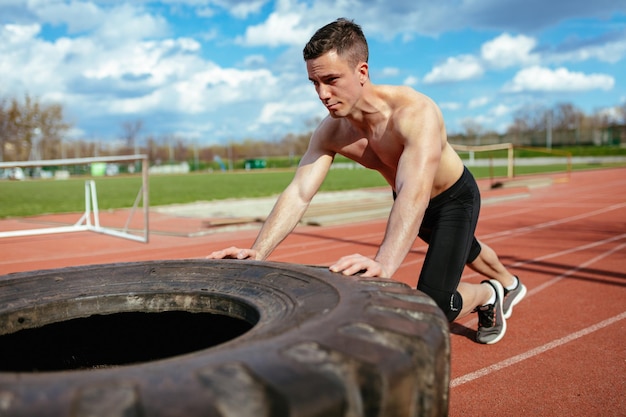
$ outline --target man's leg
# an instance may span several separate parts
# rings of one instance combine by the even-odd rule
[[[525,286],[520,282],[518,277],[509,272],[500,261],[494,250],[483,242],[477,241],[480,246],[480,251],[478,255],[475,259],[467,264],[471,269],[492,280],[497,280],[504,288],[503,312],[505,319],[511,318],[513,307],[523,299],[527,291]]]
[[[477,284],[462,282],[458,286],[457,290],[461,294],[463,301],[463,306],[457,318],[461,318],[475,311],[477,307],[488,304],[494,294],[493,288],[489,285],[485,283]]]
[[[463,308],[459,317],[473,312],[477,312],[479,321],[476,339],[479,343],[490,344],[496,343],[502,339],[506,332],[506,323],[503,310],[504,290],[501,284],[496,280],[487,280],[480,284],[460,283],[458,287],[458,291],[463,299]]]
[[[480,194],[475,181],[466,168],[461,178],[451,187],[431,200],[423,219],[419,236],[429,244],[418,282],[417,289],[431,296],[450,321],[474,311],[478,312],[479,320],[477,341],[481,343],[495,343],[503,337],[506,331],[506,322],[503,316],[502,304],[504,289],[498,280],[489,280],[479,284],[460,283],[461,275],[468,261],[474,261],[482,250],[478,242],[474,237],[480,209]]]
[[[467,264],[471,269],[490,279],[494,279],[498,281],[506,288],[514,286],[516,283],[516,278],[503,266],[494,250],[483,242],[479,241],[481,249],[479,255],[472,262]]]

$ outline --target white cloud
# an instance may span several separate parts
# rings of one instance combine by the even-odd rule
[[[264,55],[258,54],[253,54],[255,55],[250,55],[245,57],[243,62],[243,66],[249,68],[255,68],[264,66],[268,63]]]
[[[253,1],[247,0],[240,3],[233,7],[231,11],[233,15],[242,19],[246,17],[251,14],[257,13],[266,2],[267,1]]]
[[[412,76],[407,76],[403,82],[404,85],[411,86],[417,85],[419,82],[419,81],[418,77]]]
[[[499,70],[514,66],[525,66],[539,61],[539,55],[531,53],[537,42],[532,38],[521,35],[514,37],[504,32],[503,34],[485,43],[481,47],[480,57],[468,54],[448,58],[445,62],[433,68],[423,79],[424,83],[428,84],[465,81],[480,78],[485,72],[487,68]],[[478,102],[470,103],[470,108],[482,105]]]
[[[268,96],[267,92],[273,90],[276,83],[275,77],[268,70],[239,70],[231,68],[224,68],[205,62],[196,62],[195,66],[191,60],[191,70],[162,82],[148,93],[138,97],[123,97],[113,100],[108,111],[112,113],[142,113],[158,111],[173,112],[190,115],[215,111],[224,106],[245,102],[251,99],[250,91],[254,91],[259,97]]]
[[[267,3],[267,0],[242,0],[238,1],[228,0],[214,0],[213,2],[209,1],[203,0],[202,3],[214,3],[219,6],[229,11],[229,13],[238,18],[243,19],[247,17],[251,14],[258,13],[263,6],[263,5]]]
[[[552,52],[545,57],[552,62],[576,62],[585,61],[593,59],[614,64],[623,59],[626,55],[626,37],[623,38],[590,45],[584,45],[573,48]]]
[[[490,98],[484,96],[482,97],[478,97],[473,99],[469,101],[468,107],[471,109],[479,107],[482,107],[486,105],[490,102]]]
[[[532,52],[536,45],[536,40],[532,38],[522,35],[513,37],[507,33],[506,32],[494,39],[483,44],[481,48],[481,58],[491,67],[499,69],[512,67],[513,66],[534,64],[538,62],[539,58],[538,54],[533,54]]]
[[[602,74],[586,74],[579,72],[571,72],[567,69],[562,67],[554,70],[548,68],[537,66],[527,68],[523,69],[516,74],[513,80],[504,86],[503,91],[516,93],[521,92],[536,92],[540,91],[553,92],[585,91],[598,89],[605,90],[611,90],[615,84],[614,78],[608,75]]]
[[[598,114],[604,117],[613,122],[619,123],[623,119],[625,115],[624,115],[619,107],[615,106],[613,107],[609,107],[598,110]]]
[[[53,42],[39,37],[40,25],[0,25],[0,77],[3,81],[0,93],[19,96],[27,92],[46,101],[62,102],[68,115],[78,122],[97,119],[104,120],[116,117],[150,118],[154,114],[176,114],[175,123],[170,120],[151,120],[166,125],[181,124],[195,115],[228,111],[229,106],[275,98],[281,93],[276,87],[277,79],[268,69],[239,69],[222,67],[201,57],[201,44],[192,38],[168,38],[160,40],[136,40],[131,36],[124,42],[98,42],[96,38],[85,36],[59,38]],[[198,131],[211,124],[210,118],[196,124]]]
[[[11,44],[15,45],[24,44],[32,40],[40,32],[41,28],[39,24],[24,25],[8,24],[0,27],[0,37],[6,45]]]
[[[40,42],[37,37],[40,31],[40,25],[6,25],[0,32],[0,74],[2,81],[2,91],[17,91],[19,96],[23,91],[32,93],[34,88],[38,94],[42,90],[47,93],[53,93],[59,91],[59,80],[63,78],[64,74],[55,74],[54,70],[59,64],[61,57],[66,54],[69,48],[67,40],[61,40],[55,43]]]
[[[197,67],[201,67],[202,63],[195,57],[195,53],[199,51],[200,46],[195,40],[187,38],[169,39],[161,41],[155,41],[137,42],[121,45],[117,48],[104,50],[97,52],[94,44],[92,50],[87,50],[77,58],[85,68],[81,75],[91,79],[101,79],[106,78],[119,79],[131,74],[136,76],[149,75],[153,83],[160,84],[173,76],[185,74]],[[72,44],[80,42],[72,40]]]
[[[398,75],[400,71],[398,68],[394,67],[384,67],[380,72],[380,76],[384,78],[387,77],[393,77]]]
[[[43,20],[55,25],[67,24],[68,33],[72,34],[96,28],[102,24],[105,13],[94,3],[78,2],[65,3],[59,2],[42,2],[31,9]]]
[[[460,124],[466,132],[470,129],[474,129],[478,132],[482,132],[492,130],[501,132],[505,131],[508,126],[509,121],[502,118],[510,115],[514,110],[514,109],[504,104],[499,104],[486,110],[485,110],[476,115],[465,117],[460,120]],[[480,98],[478,101],[482,101]]]
[[[99,7],[93,2],[84,2],[74,1],[69,3],[59,2],[43,2],[32,8],[33,12],[37,14],[41,20],[54,25],[67,25],[68,35],[77,34],[89,31],[95,36],[102,40],[117,41],[121,40],[127,42],[132,39],[138,39],[168,35],[169,26],[166,20],[161,16],[149,14],[138,5],[127,2],[115,5],[109,8]]]
[[[201,7],[197,9],[196,10],[196,15],[200,17],[206,18],[210,18],[216,15],[217,11],[211,7]]]
[[[258,25],[248,27],[243,38],[238,38],[236,42],[249,46],[258,46],[262,45],[274,47],[284,45],[296,45],[301,46],[305,44],[310,37],[312,29],[312,25],[303,25],[302,22],[303,15],[298,13],[276,13],[271,14],[265,23]]]
[[[484,70],[479,60],[475,57],[471,55],[464,55],[456,57],[450,57],[442,64],[433,68],[424,78],[423,81],[428,84],[436,83],[460,81],[474,79],[478,78],[483,75]]]
[[[460,103],[456,102],[444,102],[439,104],[439,107],[444,110],[452,110],[452,111],[461,109],[464,106]]]
[[[154,16],[127,4],[107,11],[106,16],[102,16],[102,21],[95,33],[96,37],[109,41],[129,42],[131,40],[137,40],[149,38],[160,37],[168,35],[169,29],[167,21],[163,18],[159,16]]]
[[[505,116],[511,113],[513,110],[511,107],[504,104],[500,104],[490,109],[490,114],[495,115],[493,116],[500,117]]]
[[[466,126],[471,126],[476,129],[479,134],[485,131],[485,125],[491,125],[494,121],[494,119],[491,115],[482,114],[475,117],[470,117],[465,120]]]
[[[595,89],[611,90],[616,82],[613,77],[603,74],[587,74],[571,72],[563,67],[553,71],[539,66],[540,62],[586,61],[593,58],[612,63],[618,62],[626,53],[626,38],[605,43],[573,48],[568,52],[550,52],[545,50],[540,53],[536,51],[537,43],[536,39],[522,35],[514,36],[504,33],[483,44],[480,51],[480,58],[469,54],[449,58],[443,63],[433,68],[423,79],[425,84],[466,81],[481,77],[486,70],[501,70],[512,67],[523,67],[513,81],[507,84],[502,90],[508,92],[533,91],[583,91]],[[477,101],[469,103],[469,108],[485,105]]]
[[[269,102],[265,104],[258,119],[258,123],[263,124],[272,124],[276,123],[293,124],[294,118],[304,115],[317,113],[322,107],[318,101],[308,100],[303,101],[298,101],[294,102],[290,101],[285,101]]]

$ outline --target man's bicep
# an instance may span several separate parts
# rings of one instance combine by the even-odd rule
[[[324,119],[313,133],[310,140],[306,151],[299,164],[292,182],[291,187],[296,187],[298,192],[303,200],[310,201],[318,190],[325,178],[333,161],[335,154],[332,144],[332,140],[338,134],[332,123],[329,119]]]
[[[296,171],[293,179],[289,187],[294,191],[296,191],[303,200],[309,201],[316,194],[324,180],[329,170],[333,160],[333,156],[327,152],[320,152],[309,149],[303,157]]]
[[[399,192],[407,183],[420,189],[416,192],[429,192],[432,186],[438,167],[441,156],[441,141],[440,132],[435,129],[417,129],[407,132],[407,137],[402,154],[399,158],[396,177],[396,187]]]

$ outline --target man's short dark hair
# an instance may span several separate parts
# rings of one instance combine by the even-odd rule
[[[368,62],[368,47],[366,39],[360,26],[353,21],[345,18],[340,18],[317,30],[305,47],[303,51],[304,61],[315,59],[333,50],[339,55],[347,59],[350,65],[354,67],[361,62]]]

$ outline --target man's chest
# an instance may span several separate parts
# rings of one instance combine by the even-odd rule
[[[402,147],[394,139],[384,135],[382,137],[374,139],[363,137],[348,141],[341,146],[337,151],[340,154],[359,163],[368,168],[379,170],[382,168],[391,168],[395,169],[402,151]]]

